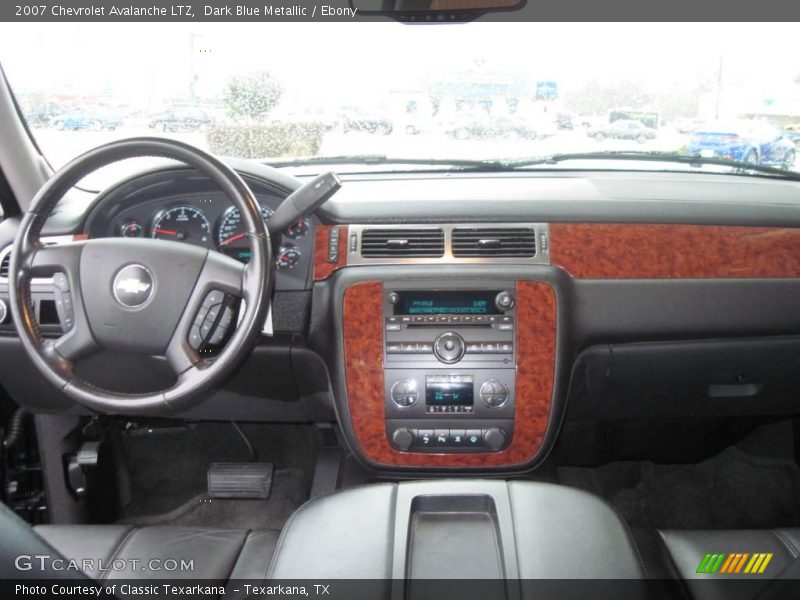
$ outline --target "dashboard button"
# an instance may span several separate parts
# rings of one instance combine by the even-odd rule
[[[451,445],[456,446],[462,446],[466,444],[466,431],[457,429],[455,430],[450,430],[450,441]]]
[[[441,446],[449,444],[450,440],[450,434],[449,430],[443,429],[437,429],[434,433],[434,438],[435,444]]]
[[[416,441],[419,446],[429,446],[433,445],[434,437],[434,430],[418,430],[417,434]]]
[[[482,445],[482,430],[466,430],[466,445],[471,446],[477,447]]]

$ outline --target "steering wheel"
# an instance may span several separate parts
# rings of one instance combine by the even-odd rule
[[[251,350],[267,313],[273,279],[271,245],[258,202],[244,181],[234,170],[209,154],[184,143],[157,138],[134,138],[103,145],[74,159],[51,178],[38,193],[21,222],[13,247],[9,276],[11,310],[24,349],[41,373],[69,398],[95,411],[124,414],[176,412],[202,401],[202,393],[223,380]],[[63,195],[86,175],[113,162],[136,157],[159,157],[173,159],[189,165],[214,181],[240,211],[252,254],[247,266],[218,252],[186,244],[152,239],[114,238],[79,241],[56,245],[43,245],[40,236],[46,221]],[[120,393],[99,388],[76,375],[73,363],[102,349],[164,357],[176,375],[176,383],[168,389],[144,394]],[[71,329],[55,341],[43,339],[35,316],[30,285],[33,277],[51,277],[64,310],[73,314]],[[199,354],[198,333],[210,318],[219,328],[223,319],[235,330],[222,351],[210,361]],[[243,299],[243,314],[237,327],[225,302]]]

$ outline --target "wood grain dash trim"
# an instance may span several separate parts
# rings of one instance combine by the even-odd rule
[[[343,329],[347,399],[355,438],[363,454],[374,463],[390,466],[444,467],[453,468],[507,467],[526,463],[535,457],[541,447],[550,417],[556,360],[556,297],[553,288],[547,283],[536,281],[521,281],[516,284],[517,306],[516,344],[518,358],[516,379],[515,434],[509,447],[502,451],[470,454],[440,454],[399,452],[390,445],[385,429],[383,366],[383,320],[382,307],[383,285],[379,280],[354,284],[345,290],[343,308]]]
[[[800,229],[788,228],[731,226],[656,224],[556,223],[550,225],[551,263],[564,269],[576,278],[612,279],[651,278],[767,278],[800,277]]]
[[[348,230],[347,226],[339,225],[335,226],[325,225],[320,225],[315,228],[314,250],[313,265],[313,281],[322,281],[328,277],[336,270],[346,266],[347,252]],[[328,245],[330,237],[330,232],[335,228],[339,228],[339,248],[338,259],[336,263],[332,263],[328,261]]]

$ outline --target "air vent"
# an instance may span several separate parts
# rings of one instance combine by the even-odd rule
[[[361,236],[361,255],[366,258],[402,258],[406,257],[431,258],[443,257],[444,253],[444,233],[442,229],[434,228],[382,228],[380,229],[364,229]]]
[[[476,257],[490,257],[494,258],[509,257],[534,257],[536,253],[536,236],[533,228],[501,228],[454,228],[452,235],[452,252],[455,257],[471,258]]]
[[[10,261],[10,252],[7,252],[0,260],[0,279],[7,280],[9,275]]]

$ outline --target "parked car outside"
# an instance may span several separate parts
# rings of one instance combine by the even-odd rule
[[[460,140],[496,138],[511,139],[523,139],[532,140],[538,137],[537,129],[529,122],[521,117],[505,116],[496,117],[489,115],[464,115],[466,116],[454,119],[444,125],[444,132]]]
[[[362,112],[354,110],[349,110],[342,113],[340,120],[343,133],[357,132],[387,135],[391,134],[394,128],[393,123],[389,118],[377,113]]]
[[[784,129],[784,133],[795,145],[796,151],[800,149],[800,124],[795,124],[789,126]]]
[[[204,111],[186,108],[174,108],[152,115],[148,127],[164,132],[195,131],[206,129],[214,124],[214,118]]]
[[[655,139],[657,134],[655,129],[646,126],[638,120],[619,119],[607,125],[593,128],[588,130],[588,135],[598,141],[603,141],[609,138],[613,139],[634,140],[640,143]]]
[[[75,131],[82,130],[106,130],[113,131],[120,127],[123,123],[122,117],[112,114],[98,111],[77,110],[71,112],[59,114],[55,116],[51,119],[51,123],[56,129],[61,130]]]
[[[688,142],[686,150],[688,154],[709,158],[716,157],[756,164],[780,167],[789,169],[793,168],[796,158],[796,145],[785,132],[768,123],[741,120],[743,121],[715,121],[695,129]]]

